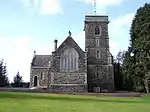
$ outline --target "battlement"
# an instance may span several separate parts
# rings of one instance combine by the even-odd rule
[[[108,22],[109,24],[108,16],[102,15],[86,15],[85,18],[85,22]]]

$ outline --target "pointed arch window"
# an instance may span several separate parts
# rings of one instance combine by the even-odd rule
[[[95,75],[95,78],[98,78],[99,75],[98,70]]]
[[[69,48],[67,49],[61,54],[60,59],[60,70],[78,70],[78,60],[79,56],[77,51],[73,48]]]
[[[97,58],[101,58],[101,52],[99,51],[97,51]]]
[[[101,27],[100,26],[96,26],[95,29],[95,35],[101,35]]]
[[[99,39],[96,39],[96,46],[99,47]]]
[[[34,76],[34,87],[37,87],[38,85],[38,77],[36,76]]]

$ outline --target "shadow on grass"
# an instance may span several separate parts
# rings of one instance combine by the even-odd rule
[[[125,99],[101,99],[97,97],[91,98],[85,97],[87,98],[83,97],[84,98],[80,97],[81,98],[77,97],[71,97],[70,95],[66,96],[61,95],[59,96],[45,95],[46,96],[38,94],[33,95],[35,94],[25,93],[26,94],[18,93],[0,92],[0,99],[11,98],[13,98],[17,100],[18,99],[23,99],[21,100],[25,99],[23,100],[28,99],[36,99],[51,100],[66,101],[81,102],[105,102],[120,103],[150,103],[150,99],[148,100],[144,100],[140,101],[140,100],[135,101],[131,100],[130,101]]]

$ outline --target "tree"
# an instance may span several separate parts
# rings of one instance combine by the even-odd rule
[[[23,85],[22,75],[21,77],[19,72],[19,70],[14,78],[14,83],[12,83],[12,86],[17,87],[22,87]]]
[[[116,89],[117,90],[122,90],[133,91],[134,89],[134,78],[132,66],[133,64],[133,59],[130,55],[131,51],[131,47],[129,47],[127,51],[119,51],[116,57],[117,60],[116,61],[114,64],[114,81]]]
[[[119,51],[116,57],[116,58],[118,62],[118,64],[119,62],[121,66],[122,66],[124,58],[125,58],[125,52],[127,51]]]
[[[135,72],[133,68],[134,64],[134,57],[133,59],[130,55],[131,51],[131,47],[130,46],[126,52],[124,52],[124,59],[122,64],[122,68],[123,80],[124,83],[123,84],[124,89],[130,91],[134,90],[135,85],[136,86],[134,78],[135,79],[134,75],[135,77],[134,72]]]
[[[6,64],[4,64],[3,58],[0,62],[0,87],[4,87],[8,85],[9,83],[7,75],[7,69]]]
[[[142,7],[140,7],[137,11],[135,16],[132,22],[131,28],[130,31],[131,38],[130,43],[131,41],[131,47],[132,51],[134,54],[133,58],[135,63],[130,68],[134,69],[133,71],[136,78],[136,79],[140,79],[144,89],[147,94],[149,91],[148,80],[150,76],[150,29],[150,4],[147,4],[147,3]]]
[[[116,90],[122,90],[123,88],[123,80],[122,67],[122,63],[124,59],[124,51],[119,51],[116,57],[116,61],[114,61],[114,82]]]
[[[116,90],[122,90],[123,84],[123,78],[121,70],[121,67],[119,62],[115,62],[114,65],[114,82]]]

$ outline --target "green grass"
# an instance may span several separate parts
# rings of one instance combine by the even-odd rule
[[[52,94],[40,93],[31,93],[11,92],[0,92],[0,112],[150,112],[150,96],[135,98],[131,98],[111,97],[101,97],[91,96],[71,95]]]

